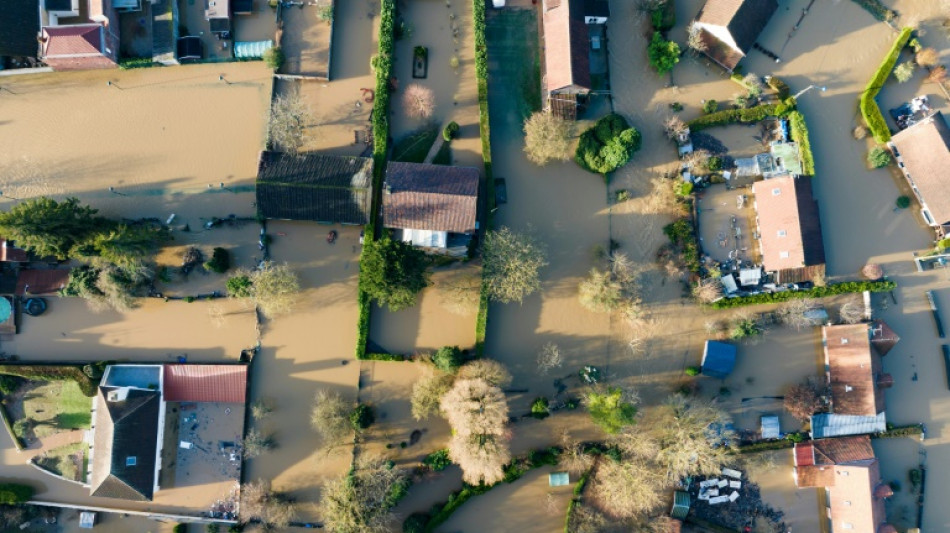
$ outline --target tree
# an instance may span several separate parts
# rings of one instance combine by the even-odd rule
[[[427,119],[431,117],[434,111],[435,105],[435,99],[434,92],[427,87],[417,84],[411,84],[406,87],[403,98],[403,106],[408,117],[419,119]]]
[[[931,67],[936,66],[939,62],[939,53],[933,48],[928,48],[920,49],[916,54],[915,59],[917,64],[922,67]]]
[[[759,335],[763,332],[763,328],[756,316],[750,313],[741,312],[733,317],[730,335],[732,339],[738,340]]]
[[[352,411],[351,404],[342,398],[339,393],[321,389],[315,395],[311,412],[311,425],[322,438],[324,448],[331,448],[341,443],[351,434],[352,428],[349,417]]]
[[[931,69],[928,75],[926,80],[927,82],[941,84],[946,80],[947,76],[947,68],[941,65],[937,65]]]
[[[122,267],[136,267],[142,265],[144,258],[151,254],[159,244],[169,240],[170,236],[167,230],[161,227],[146,225],[139,225],[131,226],[124,224],[120,224],[114,228],[92,236],[88,242],[77,245],[71,255],[79,256],[98,264],[109,263]]]
[[[0,232],[6,240],[14,241],[16,245],[41,257],[54,257],[60,260],[69,259],[71,251],[79,244],[84,242],[97,233],[109,228],[113,223],[102,217],[97,216],[98,210],[85,206],[80,206],[78,198],[69,198],[61,202],[45,197],[27,199],[18,203],[8,211],[0,214]]]
[[[121,267],[114,265],[108,264],[101,268],[95,268],[87,266],[78,267],[71,270],[67,286],[62,289],[62,294],[66,296],[77,296],[85,299],[92,310],[97,312],[107,309],[114,309],[121,312],[129,311],[137,305],[135,297],[143,292],[150,282],[152,275],[152,271],[145,267]]]
[[[589,391],[584,399],[593,421],[609,434],[619,433],[623,427],[634,424],[637,411],[635,399],[625,395],[623,390],[617,387],[611,387],[603,391]]]
[[[15,505],[27,502],[32,499],[34,492],[32,487],[25,485],[9,483],[0,484],[0,504],[5,505]]]
[[[433,364],[440,370],[447,373],[455,373],[462,365],[464,361],[464,356],[461,349],[457,346],[444,346],[438,350],[432,357]]]
[[[515,302],[522,303],[525,297],[541,289],[539,270],[547,265],[545,250],[533,236],[527,233],[517,233],[506,227],[497,230],[487,231],[482,249],[483,265],[483,275],[489,298],[494,301],[505,303]]]
[[[654,443],[646,445],[642,442],[630,442],[638,439],[618,439],[620,447],[627,447],[627,451],[646,450],[664,473],[667,480],[672,482],[688,475],[711,475],[719,473],[735,443],[735,433],[728,429],[730,420],[727,414],[710,402],[688,400],[680,395],[673,395],[664,404],[648,412],[641,426],[649,429],[649,439]]]
[[[660,32],[655,32],[648,47],[648,56],[650,64],[659,74],[664,74],[672,70],[675,65],[679,61],[680,51],[679,45],[672,41],[667,41]]]
[[[404,471],[394,467],[392,463],[375,456],[359,455],[351,471],[327,483],[322,492],[321,508],[323,520],[328,531],[335,533],[389,533],[396,517],[391,509],[395,503],[393,495],[396,491],[407,488],[408,481]]]
[[[360,403],[350,412],[349,417],[350,424],[353,429],[358,432],[367,429],[375,420],[375,414],[373,408],[369,405]]]
[[[439,405],[442,397],[452,386],[456,377],[452,375],[437,371],[429,370],[423,377],[414,383],[410,399],[412,416],[416,420],[424,420],[439,412]]]
[[[913,77],[915,66],[913,62],[909,61],[897,65],[894,70],[893,74],[895,78],[899,83],[903,83],[909,81]]]
[[[439,285],[439,294],[442,300],[442,305],[451,313],[464,316],[468,316],[474,313],[478,307],[482,280],[480,276],[464,271],[457,271],[448,274]]]
[[[702,37],[702,29],[695,25],[695,23],[691,23],[688,29],[688,37],[687,46],[691,50],[696,54],[707,52],[708,47]]]
[[[718,111],[719,107],[719,102],[714,99],[709,99],[703,102],[702,108],[704,113],[709,114]]]
[[[243,456],[246,460],[258,457],[265,452],[270,450],[274,447],[274,443],[271,437],[264,435],[256,429],[252,429],[248,431],[243,440]]]
[[[566,120],[552,113],[540,111],[531,115],[524,123],[525,142],[524,151],[530,161],[538,165],[544,165],[551,161],[567,161],[570,157],[573,140],[573,123]]]
[[[642,139],[639,131],[629,126],[628,122],[619,114],[611,113],[601,118],[590,128],[581,134],[575,153],[575,161],[583,168],[588,171],[605,175],[616,170],[627,163],[636,151],[640,149]]]
[[[511,455],[507,444],[508,436],[506,425],[508,417],[508,408],[504,394],[500,388],[482,379],[458,379],[442,399],[441,408],[452,429],[452,435],[448,447],[450,456],[462,469],[464,482],[475,485],[483,483],[490,485],[504,478],[503,466],[510,461]]]
[[[492,359],[482,358],[470,362],[462,367],[459,372],[459,378],[464,379],[472,379],[483,380],[491,385],[499,387],[506,387],[512,382],[512,376],[502,364]]]
[[[542,346],[537,356],[537,360],[538,370],[541,375],[545,375],[550,371],[561,367],[563,363],[563,358],[558,345],[552,342],[548,342]]]
[[[252,283],[249,275],[245,274],[238,274],[228,279],[226,286],[227,292],[230,297],[237,298],[242,298],[249,297],[251,294]]]
[[[273,411],[272,405],[265,399],[262,398],[255,401],[251,406],[251,416],[256,421],[260,421],[270,416]]]
[[[577,440],[572,438],[568,432],[564,431],[561,435],[560,442],[562,450],[558,458],[559,461],[558,466],[572,474],[578,475],[582,474],[590,469],[594,462],[594,458],[591,454],[587,453],[583,445]]]
[[[753,73],[748,73],[742,80],[748,91],[748,95],[750,98],[757,99],[762,94],[763,86],[759,77]]]
[[[780,321],[785,324],[792,326],[799,330],[804,327],[809,327],[818,325],[822,320],[813,314],[813,312],[821,309],[819,302],[810,298],[802,298],[800,299],[793,299],[783,303],[776,309],[776,313]]]
[[[610,272],[592,268],[586,279],[581,282],[578,288],[581,305],[587,309],[596,312],[610,312],[618,308],[622,301],[623,293],[622,285],[614,279]]]
[[[867,161],[872,168],[881,168],[890,164],[892,160],[890,152],[883,148],[879,147],[875,147],[868,152]]]
[[[264,51],[262,58],[267,66],[275,71],[280,69],[285,62],[285,54],[280,46],[274,46]]]
[[[784,397],[783,404],[786,411],[797,419],[803,422],[807,422],[811,416],[822,409],[822,403],[819,395],[819,391],[812,380],[807,381],[791,386],[786,393]]]
[[[272,490],[270,482],[261,479],[241,486],[240,505],[240,517],[242,522],[246,523],[253,520],[259,520],[266,530],[285,530],[296,514],[296,506],[281,494]]]
[[[604,512],[616,518],[627,518],[647,515],[657,510],[662,504],[665,485],[664,480],[648,462],[639,458],[620,462],[610,461],[601,461],[594,478],[591,490],[600,502]]]
[[[667,137],[672,140],[678,139],[680,135],[684,133],[688,128],[687,124],[678,116],[673,115],[668,117],[664,121],[664,127]]]
[[[864,304],[860,299],[860,297],[853,297],[841,305],[839,309],[839,315],[841,322],[849,324],[855,324],[864,320],[866,316],[866,312]]]
[[[266,318],[272,319],[288,312],[295,306],[299,295],[300,289],[297,275],[286,263],[278,264],[271,261],[265,261],[255,270],[248,273],[242,273],[241,276],[246,276],[250,282],[248,294],[254,304]],[[238,286],[241,282],[235,282],[235,289],[240,290]],[[231,279],[228,283],[229,294],[231,291]]]
[[[271,114],[268,126],[268,142],[279,147],[288,153],[295,154],[305,143],[305,130],[308,123],[312,122],[312,116],[309,108],[300,97],[299,93],[295,92],[288,95],[278,95],[274,100],[271,107]]]
[[[385,237],[378,240],[367,242],[364,246],[361,263],[360,286],[367,293],[381,305],[387,305],[392,312],[414,306],[419,292],[429,285],[428,267],[429,262],[424,252],[404,242]]]
[[[226,272],[230,267],[230,254],[227,249],[220,247],[215,247],[213,250],[212,257],[209,261],[205,262],[204,267],[211,272],[220,273]]]
[[[707,278],[707,279],[699,281],[692,289],[693,296],[702,303],[707,304],[711,303],[721,298],[723,294],[723,289],[722,282],[716,278]]]

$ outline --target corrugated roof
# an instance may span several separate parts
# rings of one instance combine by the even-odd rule
[[[822,236],[817,202],[812,195],[811,178],[795,178],[788,175],[755,182],[753,186],[763,260],[763,265],[767,271],[779,271],[823,264],[825,260]]]
[[[543,8],[544,55],[546,90],[550,93],[562,90],[568,92],[588,92],[591,87],[589,48],[589,32],[585,21],[583,0],[561,0],[554,2],[547,0]]]
[[[946,193],[950,181],[950,130],[941,112],[936,112],[929,118],[922,120],[893,136],[891,141],[897,148],[904,166],[903,170],[922,197],[937,225],[950,225],[950,194]]]
[[[247,365],[203,365],[169,364],[164,366],[163,375],[163,392],[165,401],[172,402],[202,402],[245,403],[245,398],[247,383]]]
[[[74,25],[45,27],[43,31],[48,40],[44,45],[44,57],[53,58],[60,56],[91,55],[101,55],[103,50],[102,33],[102,27],[98,24],[78,24]]]
[[[326,155],[311,153],[294,155],[277,152],[264,151],[260,156],[256,191],[258,211],[266,218],[354,224],[364,224],[368,223],[371,201],[372,160],[368,158]]]
[[[36,57],[39,49],[36,38],[40,28],[39,4],[37,0],[16,0],[3,3],[3,13],[0,17],[0,56],[13,56]]]
[[[877,383],[882,367],[880,356],[871,349],[869,325],[864,323],[826,326],[821,329],[832,394],[832,412],[839,415],[873,416],[884,411],[884,393],[878,389]]]
[[[154,489],[160,398],[158,391],[130,389],[126,400],[109,402],[105,399],[109,392],[119,388],[113,387],[100,387],[96,398],[97,406],[95,416],[92,477],[90,481],[91,494],[95,496],[140,501],[148,501],[152,499]]]
[[[886,414],[882,412],[874,416],[863,416],[828,414],[818,414],[811,417],[811,434],[814,439],[878,433],[886,430]]]
[[[473,233],[475,230],[479,184],[479,174],[477,169],[469,167],[456,167],[415,163],[391,162],[387,164],[383,201],[383,226],[389,228],[441,231],[452,233]]]

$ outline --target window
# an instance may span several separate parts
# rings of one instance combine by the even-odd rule
[[[851,501],[845,500],[844,503],[845,506],[851,506]]]
[[[135,456],[128,456],[126,459],[126,466],[135,466],[137,462],[137,457]]]
[[[790,253],[787,251],[781,251],[779,255],[780,255],[780,258],[785,259],[789,258],[790,257]]]
[[[772,189],[772,194],[775,196],[777,196],[781,194],[781,189],[779,188],[776,188]]]
[[[786,237],[787,233],[786,230],[782,229],[777,231],[777,236],[780,237]]]

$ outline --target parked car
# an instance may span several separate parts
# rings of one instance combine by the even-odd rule
[[[505,7],[505,0],[492,0],[493,7],[496,8],[501,8]]]

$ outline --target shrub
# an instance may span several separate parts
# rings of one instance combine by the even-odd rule
[[[437,351],[432,357],[433,364],[440,370],[447,373],[455,373],[465,360],[461,349],[457,346],[444,346]]]
[[[869,151],[867,158],[868,164],[873,168],[881,168],[890,164],[892,160],[890,152],[883,148],[879,147],[875,147]]]
[[[717,100],[713,99],[709,99],[704,102],[702,108],[704,113],[707,114],[713,113],[719,110],[719,104]]]
[[[659,74],[664,74],[672,70],[675,65],[679,61],[680,51],[679,45],[675,42],[666,40],[659,31],[654,33],[648,48],[648,56],[650,64]]]
[[[452,464],[448,449],[441,449],[427,455],[423,460],[422,463],[430,469],[434,471],[441,471],[443,470]]]
[[[426,527],[431,517],[428,513],[414,513],[409,515],[403,523],[402,529],[403,533],[424,533],[428,530]]]
[[[187,533],[187,525],[183,523],[178,523],[173,527],[172,532],[175,533]]]
[[[692,182],[682,181],[678,181],[674,187],[674,191],[677,196],[683,198],[688,197],[692,194],[694,186]]]
[[[707,165],[708,170],[716,172],[722,170],[724,165],[724,159],[719,156],[711,156],[707,161]]]
[[[452,121],[444,128],[442,134],[444,141],[449,142],[457,136],[459,130],[459,126],[456,122]]]
[[[601,118],[590,128],[581,134],[575,154],[575,161],[583,168],[588,171],[605,175],[625,165],[641,145],[641,136],[638,130],[632,128],[622,116],[612,113]]]
[[[34,491],[31,487],[24,485],[10,483],[12,484],[0,484],[0,504],[7,505],[14,505],[23,503],[28,501],[33,497]]]
[[[205,529],[206,533],[219,533],[220,529],[220,528],[219,524],[213,523],[210,523],[206,524]]]
[[[808,131],[806,122],[802,113],[796,110],[789,113],[790,131],[792,140],[798,143],[802,166],[802,171],[805,176],[814,176],[815,172],[815,167],[813,154],[811,149]]]
[[[777,104],[762,104],[754,107],[742,109],[730,109],[714,112],[700,117],[688,123],[689,128],[694,132],[711,127],[737,123],[752,123],[759,122],[770,116],[784,117],[795,109],[795,103],[793,99],[789,98]]]
[[[279,70],[283,65],[285,61],[285,54],[280,46],[274,46],[265,51],[263,55],[263,60],[268,67],[275,70]]]
[[[731,298],[724,298],[712,303],[711,307],[717,309],[725,309],[751,305],[782,302],[798,298],[821,298],[841,294],[867,292],[887,292],[895,289],[897,285],[892,281],[853,281],[814,287],[808,290],[788,291],[769,293],[762,293],[754,295]]]
[[[609,434],[615,434],[620,432],[622,428],[633,424],[637,410],[636,406],[631,402],[625,401],[623,391],[616,387],[611,387],[603,393],[593,392],[588,392],[586,398],[589,412],[594,422]]]
[[[899,65],[894,69],[893,74],[896,80],[900,83],[904,83],[908,81],[913,77],[915,66],[912,61],[907,61]]]
[[[251,292],[252,283],[250,279],[247,275],[237,275],[228,279],[226,286],[228,295],[231,297],[240,298],[249,297]]]
[[[354,408],[349,417],[350,422],[353,429],[358,431],[368,428],[375,420],[375,415],[371,406],[361,403]]]
[[[663,227],[664,234],[669,238],[671,242],[680,252],[686,266],[691,272],[698,273],[701,267],[698,241],[692,224],[688,218],[681,218]]]
[[[657,4],[650,13],[652,26],[655,31],[660,32],[664,32],[673,28],[676,22],[675,11],[675,4],[674,0],[663,0]]]
[[[14,376],[4,375],[0,374],[0,392],[4,395],[9,395],[14,393],[19,387],[22,383],[22,380]]]
[[[860,97],[859,107],[866,124],[877,142],[883,144],[890,140],[891,134],[879,107],[874,99],[893,70],[898,60],[901,51],[909,40],[913,32],[912,28],[903,28],[898,37],[866,86]]]
[[[212,258],[203,265],[206,269],[216,273],[225,273],[230,267],[230,255],[227,249],[219,247],[215,247],[213,251]]]
[[[776,91],[780,100],[784,100],[788,98],[790,94],[790,88],[784,81],[777,77],[771,76],[768,81],[769,87]]]
[[[549,414],[549,403],[546,397],[537,397],[533,402],[531,406],[531,415],[536,418],[541,419],[546,418]]]
[[[685,374],[692,377],[695,376],[699,375],[701,372],[701,368],[698,366],[690,366],[685,369]]]

